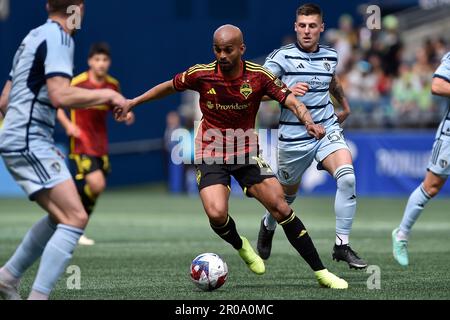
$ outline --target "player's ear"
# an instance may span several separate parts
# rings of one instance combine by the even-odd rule
[[[242,45],[241,43],[240,50],[242,55],[245,53],[246,49],[246,45],[243,43]]]
[[[320,32],[324,32],[325,28],[325,23],[322,23],[321,25]]]

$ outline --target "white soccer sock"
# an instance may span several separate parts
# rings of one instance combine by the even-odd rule
[[[336,235],[336,245],[340,245],[338,246],[344,245],[348,245],[349,243],[349,235],[337,234]]]
[[[0,270],[0,280],[6,284],[9,285],[13,286],[17,286],[19,284],[20,280],[20,278],[15,277],[6,267],[2,267]]]
[[[425,206],[429,201],[431,197],[425,190],[422,183],[416,190],[414,190],[411,194],[408,201],[403,217],[402,221],[400,225],[400,230],[405,238],[407,240],[413,226],[421,214]]]
[[[353,166],[349,165],[345,165],[338,168],[335,173],[334,176],[337,182],[337,188],[335,202],[336,228],[336,234],[343,235],[348,235],[350,234],[356,210],[356,195],[355,178]]]
[[[39,300],[44,301],[42,300],[47,300],[49,299],[49,295],[47,295],[38,291],[34,290],[32,290],[28,298],[28,300]]]
[[[396,235],[396,240],[399,241],[408,241],[409,237],[409,235],[400,230],[399,230]]]

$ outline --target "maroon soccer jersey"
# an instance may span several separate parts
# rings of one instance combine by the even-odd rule
[[[190,89],[200,93],[200,107],[203,114],[203,118],[195,139],[196,143],[195,157],[196,161],[207,158],[221,158],[226,161],[235,156],[241,156],[258,150],[258,142],[255,130],[255,121],[262,97],[266,95],[283,104],[290,92],[284,83],[270,72],[261,66],[244,60],[241,64],[241,70],[239,76],[233,79],[225,78],[222,74],[217,62],[206,65],[197,65],[180,74],[176,75],[173,81],[176,90],[181,91]]]

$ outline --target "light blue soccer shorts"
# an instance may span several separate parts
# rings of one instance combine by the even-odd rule
[[[433,147],[432,156],[431,156],[428,167],[428,170],[437,175],[446,178],[450,175],[450,140],[445,140],[439,139],[435,141]]]
[[[16,153],[6,153],[2,154],[3,161],[11,174],[16,181],[25,192],[29,196],[30,200],[34,200],[35,194],[44,189],[51,189],[57,185],[67,180],[72,179],[70,172],[67,167],[64,159],[64,155],[53,145],[39,147],[33,148],[26,152]]]
[[[290,147],[289,144],[279,145],[278,154],[278,170],[277,177],[281,184],[290,186],[300,183],[302,175],[311,165],[315,158],[319,164],[318,169],[322,171],[321,162],[331,154],[339,150],[344,149],[350,150],[343,135],[343,131],[338,124],[335,124],[328,128],[325,137],[318,141],[314,140],[304,145],[292,145],[295,147]]]

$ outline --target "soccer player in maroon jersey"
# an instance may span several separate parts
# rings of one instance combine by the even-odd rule
[[[108,150],[107,117],[111,109],[110,105],[100,105],[84,109],[70,109],[70,120],[63,109],[58,109],[58,119],[65,129],[67,134],[70,138],[70,158],[74,165],[75,171],[74,179],[85,210],[91,216],[97,200],[106,187],[106,178],[111,171]],[[71,85],[76,87],[93,90],[98,89],[111,89],[120,93],[120,83],[108,74],[111,64],[111,54],[109,46],[105,43],[96,43],[91,46],[88,58],[89,70],[82,73],[73,79]],[[82,245],[94,245],[95,241],[83,235],[78,242]],[[134,121],[134,116],[131,112],[126,121],[127,125],[131,125]]]
[[[262,98],[266,95],[286,105],[306,126],[308,133],[317,139],[321,139],[325,133],[323,126],[314,124],[305,106],[299,102],[283,83],[272,74],[260,66],[242,59],[245,49],[242,32],[236,26],[226,25],[221,27],[215,32],[213,48],[217,60],[209,65],[197,65],[178,75],[172,80],[158,85],[142,95],[130,101],[127,106],[115,110],[116,117],[124,119],[130,110],[139,104],[161,98],[179,91],[190,89],[200,92],[200,102],[203,118],[196,139],[195,161],[197,166],[197,178],[202,202],[212,228],[219,236],[235,248],[253,273],[264,274],[265,270],[264,262],[254,251],[247,239],[238,234],[234,220],[228,215],[228,208],[230,177],[234,176],[248,196],[255,198],[266,207],[283,228],[289,241],[312,268],[320,285],[330,288],[345,289],[349,286],[346,281],[334,275],[325,268],[304,225],[285,201],[282,187],[265,162],[258,155],[258,143],[254,132],[255,118]]]

